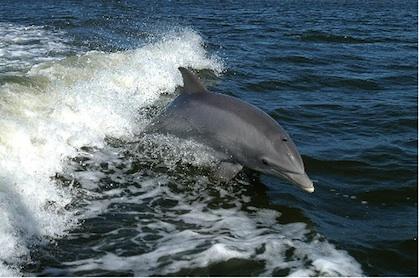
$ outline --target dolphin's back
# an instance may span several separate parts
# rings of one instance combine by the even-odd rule
[[[288,136],[278,123],[261,110],[238,99],[225,95],[209,92],[201,94],[182,94],[175,99],[166,109],[162,114],[158,116],[151,126],[150,131],[158,132],[163,134],[168,133],[183,138],[191,138],[208,145],[219,151],[230,154],[245,153],[236,151],[245,148],[251,150],[258,151],[258,146],[265,143],[266,137],[262,138],[261,134],[274,134],[282,133],[278,136]],[[241,157],[234,157],[240,161],[246,159]]]

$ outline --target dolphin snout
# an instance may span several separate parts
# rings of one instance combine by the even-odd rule
[[[280,170],[271,169],[271,174],[275,176],[284,178],[296,185],[300,188],[307,192],[312,193],[315,189],[313,183],[305,172],[304,170],[297,172],[298,171],[295,172]]]
[[[287,178],[292,182],[297,185],[302,189],[310,193],[314,192],[315,189],[314,188],[313,183],[307,175],[306,173],[299,174],[289,173],[288,172],[287,177]]]

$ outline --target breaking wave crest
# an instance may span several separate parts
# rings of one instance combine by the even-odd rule
[[[185,66],[199,69],[208,68],[220,73],[222,65],[217,59],[207,57],[201,37],[190,30],[169,34],[158,41],[138,49],[115,53],[89,52],[65,58],[33,65],[31,69],[18,80],[7,80],[0,88],[0,247],[0,275],[13,275],[17,273],[17,267],[23,259],[27,259],[32,245],[42,239],[62,236],[78,222],[75,210],[65,209],[71,204],[74,194],[72,189],[57,187],[52,177],[61,172],[65,158],[77,156],[81,147],[88,146],[103,147],[105,137],[129,138],[141,128],[143,119],[139,118],[139,108],[152,104],[162,92],[173,93],[175,89],[182,81],[176,67]],[[31,35],[35,28],[21,28],[16,35]],[[38,45],[40,55],[49,49]],[[41,38],[45,31],[40,31]]]

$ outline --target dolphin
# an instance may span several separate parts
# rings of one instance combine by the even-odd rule
[[[226,95],[208,91],[194,74],[183,66],[178,68],[182,75],[184,85],[181,94],[174,99],[145,129],[145,133],[151,133],[170,134],[183,139],[191,139],[206,145],[215,150],[220,161],[216,170],[217,177],[224,181],[230,181],[244,166],[262,173],[278,177],[284,178],[307,192],[314,192],[313,183],[305,172],[303,161],[294,143],[286,131],[270,116],[258,108],[237,98]]]

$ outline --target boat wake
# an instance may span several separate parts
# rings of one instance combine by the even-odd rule
[[[248,274],[246,265],[256,265],[255,275],[362,275],[360,265],[344,251],[339,250],[303,223],[279,224],[281,213],[276,210],[256,207],[250,202],[253,197],[252,186],[246,177],[238,178],[230,185],[214,185],[206,177],[206,169],[214,160],[209,149],[194,143],[166,137],[152,137],[141,141],[139,146],[129,143],[138,140],[137,136],[155,113],[173,97],[182,80],[177,68],[181,66],[221,73],[224,66],[220,59],[207,53],[202,38],[195,32],[188,29],[163,34],[160,39],[136,49],[112,53],[93,51],[75,51],[68,41],[62,40],[59,33],[52,33],[40,27],[26,27],[2,24],[0,32],[8,34],[7,45],[0,45],[0,52],[20,58],[7,59],[0,55],[0,186],[0,276],[21,275],[26,272],[45,275],[90,275],[118,273],[141,275],[191,275],[201,273],[215,274],[219,268],[227,273],[232,270],[227,262],[233,263],[240,274]],[[47,254],[53,248],[58,261],[48,261]],[[42,268],[30,255],[38,251],[37,260],[46,261]],[[40,57],[55,51],[46,61]],[[32,41],[33,35],[42,39]]]

